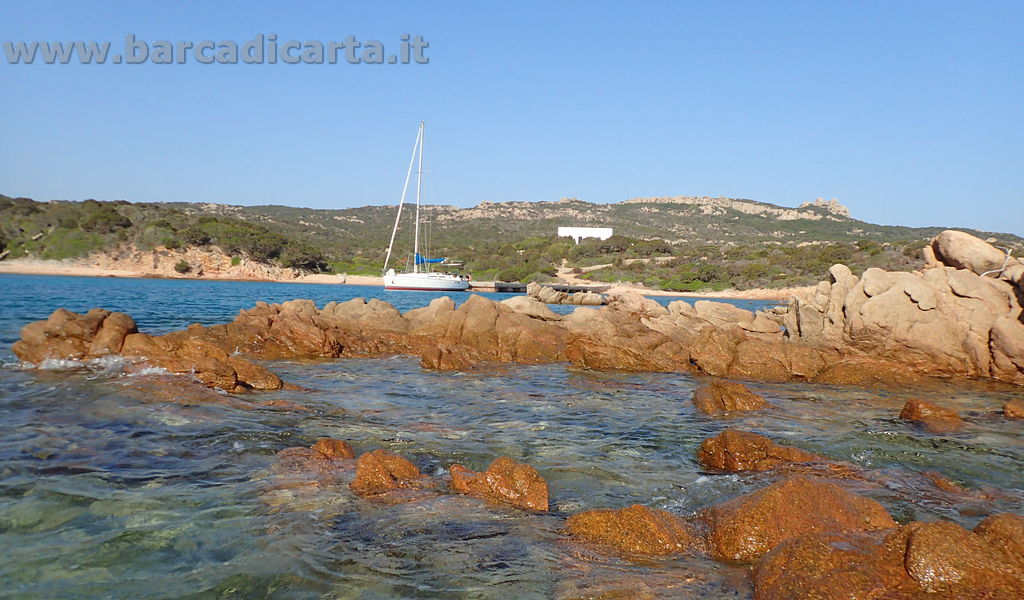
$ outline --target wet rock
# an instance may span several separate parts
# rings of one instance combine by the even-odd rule
[[[929,523],[911,523],[892,535],[886,543],[906,548],[903,564],[909,576],[927,592],[954,593],[959,590],[1019,591],[1024,590],[1024,572],[1017,566],[1008,563],[1001,550],[991,544],[983,537],[973,533],[951,522],[941,521]]]
[[[273,485],[274,489],[284,489],[314,487],[325,487],[339,485],[352,474],[352,461],[331,457],[314,448],[295,447],[282,450],[275,457],[271,469],[274,476]]]
[[[1011,513],[1002,513],[989,516],[976,526],[973,531],[993,547],[1001,550],[1008,561],[1024,570],[1024,516]]]
[[[1024,418],[1024,400],[1010,400],[1003,406],[1003,415],[1009,418]]]
[[[692,399],[695,407],[700,411],[706,414],[716,416],[736,412],[756,411],[768,406],[764,398],[752,392],[744,385],[740,383],[720,381],[716,380],[700,387],[694,392]]]
[[[355,478],[350,485],[353,492],[360,495],[375,495],[402,488],[417,487],[424,477],[415,465],[402,457],[382,449],[378,449],[361,455],[357,461]]]
[[[894,385],[899,387],[924,385],[927,381],[926,377],[904,365],[865,357],[858,357],[838,361],[825,366],[811,381],[824,384],[869,387],[885,387]]]
[[[565,523],[570,536],[581,541],[602,545],[623,553],[638,555],[665,555],[682,553],[701,547],[700,539],[693,533],[682,519],[667,512],[637,504],[622,509],[598,509],[586,511],[570,516]]]
[[[513,460],[507,457],[501,457],[492,462],[486,471],[475,473],[458,464],[451,465],[450,470],[452,488],[457,492],[500,502],[529,510],[548,511],[548,487],[546,481],[530,466]]]
[[[750,562],[763,555],[783,540],[811,533],[868,531],[895,527],[896,523],[882,506],[873,500],[852,494],[833,484],[801,477],[790,477],[760,490],[708,508],[698,514],[698,518],[708,529],[708,542],[710,553],[716,558],[734,561]]]
[[[282,389],[284,384],[278,376],[260,365],[235,357],[228,357],[226,360],[227,364],[235,371],[235,377],[238,384],[244,387],[251,389],[265,391],[277,390]]]
[[[919,423],[928,431],[932,433],[948,433],[960,430],[964,424],[962,418],[955,412],[951,410],[920,399],[911,399],[905,405],[900,414],[901,419],[912,421]]]
[[[703,441],[697,453],[698,462],[705,467],[722,471],[761,471],[773,469],[781,465],[793,463],[827,462],[826,458],[797,448],[775,444],[768,438],[757,434],[730,429]]]
[[[319,438],[312,447],[312,449],[331,459],[354,459],[355,455],[354,451],[350,445],[343,440],[328,438]]]
[[[915,522],[891,531],[859,534],[814,534],[784,541],[758,562],[753,573],[755,596],[760,600],[807,600],[863,598],[891,599],[960,598],[1006,600],[1017,598],[1024,587],[1022,572],[999,549],[998,542],[970,532],[951,522]]]
[[[883,536],[880,532],[865,534],[843,534],[829,533],[797,537],[782,542],[758,562],[752,574],[756,599],[761,600],[864,600],[881,598],[886,591],[909,585],[909,580],[898,561],[884,560],[880,552],[880,542]]]

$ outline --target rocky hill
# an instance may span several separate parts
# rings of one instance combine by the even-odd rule
[[[910,270],[921,266],[920,248],[946,227],[917,228],[876,225],[852,218],[848,209],[836,200],[807,202],[794,208],[742,199],[679,196],[664,198],[636,198],[613,204],[596,204],[574,199],[546,202],[484,202],[469,208],[438,205],[423,206],[421,239],[428,254],[461,260],[476,279],[547,280],[561,269],[574,269],[590,280],[630,282],[677,291],[803,285],[816,282],[827,267],[841,261],[856,269],[875,267],[891,270]],[[127,243],[136,250],[214,246],[225,254],[277,266],[368,275],[378,275],[396,213],[396,206],[370,206],[335,210],[313,209],[279,205],[241,206],[205,203],[132,204],[125,202],[37,202],[0,196],[0,213],[12,216],[0,224],[0,248],[8,257],[69,258]],[[555,235],[559,226],[613,227],[616,235],[609,241],[588,240],[578,245]],[[405,210],[396,242],[398,262],[407,261],[412,239],[413,210]],[[1024,240],[1014,235],[965,230],[982,238],[993,238],[1019,254],[1024,248]]]

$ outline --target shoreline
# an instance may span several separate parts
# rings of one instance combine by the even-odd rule
[[[289,283],[327,285],[351,285],[383,287],[383,277],[356,275],[347,275],[343,283],[336,274],[309,274],[292,279],[219,276],[173,276],[129,270],[70,264],[57,261],[16,259],[0,262],[0,274],[38,275],[138,279],[174,279],[200,281],[245,281],[269,283]],[[716,292],[679,292],[651,289],[626,284],[604,283],[588,280],[577,283],[589,285],[610,285],[609,289],[603,294],[627,292],[634,292],[646,296],[665,296],[702,299],[715,298],[745,300],[785,301],[792,297],[802,297],[813,294],[814,286],[773,289],[760,288],[747,290],[728,289]]]

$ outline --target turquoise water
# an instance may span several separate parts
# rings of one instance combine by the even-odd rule
[[[168,331],[194,322],[221,323],[255,302],[311,297],[319,303],[375,294],[403,309],[425,304],[433,295],[352,286],[0,276],[7,304],[0,320],[0,549],[0,598],[581,598],[624,589],[627,597],[751,598],[745,569],[693,557],[631,563],[567,541],[560,532],[565,515],[581,510],[642,502],[683,515],[767,483],[768,474],[720,475],[702,472],[693,457],[701,440],[733,425],[864,467],[872,476],[844,484],[881,501],[898,520],[949,518],[970,528],[988,513],[1020,509],[1024,485],[1021,427],[994,414],[1013,393],[1003,389],[938,387],[917,394],[957,409],[969,422],[963,434],[926,436],[896,419],[905,395],[823,386],[750,384],[776,407],[751,416],[715,422],[696,414],[689,399],[699,380],[684,374],[630,374],[571,370],[562,365],[513,366],[477,373],[430,373],[408,359],[267,362],[272,371],[313,391],[267,393],[249,399],[280,399],[303,404],[305,411],[250,406],[176,378],[158,374],[127,376],[116,362],[49,370],[21,369],[8,350],[20,326],[61,306],[80,311],[96,305],[133,314],[144,331]],[[550,483],[552,513],[530,514],[439,491],[419,494],[405,502],[356,498],[345,485],[283,489],[272,470],[274,453],[326,436],[348,439],[359,452],[381,447],[409,456],[424,472],[441,475],[453,461],[479,469],[502,454],[533,464]],[[932,469],[969,488],[965,495],[936,491],[921,474]]]

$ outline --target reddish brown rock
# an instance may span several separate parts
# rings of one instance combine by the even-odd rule
[[[378,449],[361,455],[357,462],[355,480],[349,485],[354,493],[361,495],[375,495],[402,488],[417,487],[424,477],[415,465],[402,457],[382,449]]]
[[[701,512],[698,517],[708,528],[708,541],[710,553],[716,558],[746,562],[757,559],[783,540],[812,533],[865,531],[895,527],[896,523],[882,506],[873,500],[852,494],[833,484],[801,477],[790,477],[754,492],[711,507]]]
[[[1024,572],[1019,565],[1010,564],[1001,549],[990,544],[987,539],[950,522],[942,521],[926,523],[917,522],[909,524],[890,536],[887,544],[906,548],[903,564],[910,578],[928,592],[948,593],[955,597],[958,590],[1024,590]]]
[[[645,325],[640,316],[625,310],[617,310],[607,307],[600,309],[582,307],[560,320],[559,325],[570,333],[564,355],[574,366],[589,369],[611,369],[631,371],[669,372],[689,370],[690,365],[690,351],[677,341]]]
[[[651,555],[665,555],[681,553],[700,547],[701,541],[687,526],[683,520],[667,512],[640,505],[618,509],[596,509],[574,514],[567,519],[566,526],[569,535],[578,540],[605,546],[626,554]]]
[[[332,458],[315,449],[302,447],[294,447],[282,450],[276,456],[271,469],[274,475],[274,489],[284,489],[306,487],[323,487],[341,485],[350,475],[353,467],[352,461]]]
[[[423,367],[450,370],[465,369],[480,363],[495,362],[513,362],[527,364],[565,361],[566,330],[551,322],[543,321],[515,311],[510,307],[478,295],[472,295],[454,311],[436,310],[434,320],[424,322],[411,332],[408,342],[421,357]]]
[[[124,313],[114,312],[106,316],[96,334],[91,341],[88,354],[95,357],[103,356],[120,352],[125,339],[129,335],[138,332],[136,324],[130,316]]]
[[[1024,400],[1010,400],[1003,406],[1003,414],[1008,418],[1024,418]]]
[[[726,430],[718,435],[703,441],[697,453],[698,462],[705,467],[722,471],[761,471],[773,469],[781,465],[793,463],[828,462],[827,458],[796,448],[776,444],[766,437],[752,433],[733,430]]]
[[[128,332],[134,328],[134,323],[128,316],[121,313],[112,313],[104,309],[95,308],[82,315],[63,309],[56,310],[45,320],[27,324],[21,331],[21,339],[11,347],[17,357],[25,362],[39,363],[47,359],[81,359],[99,354],[91,352],[94,342],[98,336],[97,350],[104,346],[120,346]],[[114,314],[118,315],[110,323],[106,330],[99,335],[104,323]]]
[[[333,459],[354,459],[355,455],[354,451],[348,443],[342,440],[330,438],[319,438],[312,447],[312,449],[324,455],[325,457]]]
[[[549,506],[547,482],[532,467],[505,457],[501,457],[492,462],[486,471],[475,473],[458,464],[452,465],[450,469],[452,488],[457,492],[505,503],[521,508],[538,511],[547,511]]]
[[[908,586],[910,581],[898,560],[885,560],[880,551],[883,532],[854,534],[827,533],[797,537],[782,542],[762,558],[757,564],[752,574],[756,600],[859,600],[880,599],[887,591]]]
[[[753,573],[755,596],[758,600],[835,600],[855,598],[906,600],[933,598],[1008,600],[1019,598],[1024,585],[1022,571],[1000,549],[1000,540],[989,540],[949,522],[914,522],[894,530],[854,534],[814,534],[791,539],[781,543],[757,563]]]
[[[700,411],[706,414],[715,416],[733,412],[755,411],[767,407],[767,402],[760,396],[750,391],[744,384],[716,380],[697,389],[693,395],[694,406]]]
[[[927,378],[904,365],[894,362],[861,357],[843,359],[828,365],[810,380],[816,383],[868,387],[911,386],[920,385],[926,382]]]
[[[901,419],[913,421],[919,423],[928,431],[932,433],[948,433],[957,431],[963,427],[963,420],[958,414],[951,410],[920,399],[911,399],[905,405],[900,414]]]
[[[975,527],[974,533],[980,536],[991,546],[1001,550],[1008,561],[1024,570],[1024,516],[1011,513],[1003,513],[990,516],[985,519]]]

